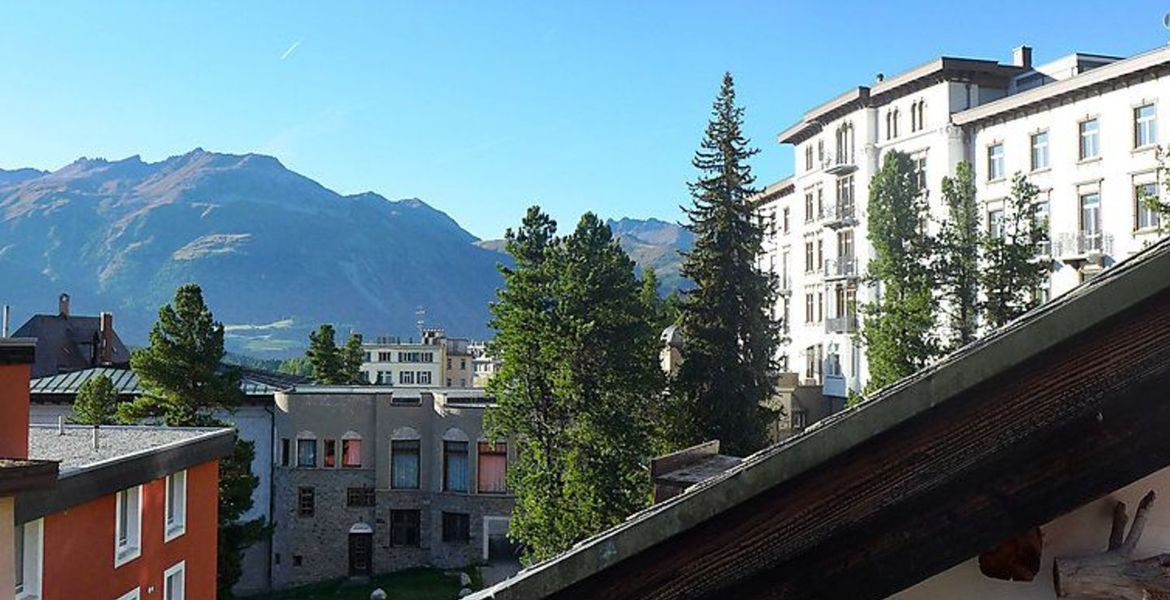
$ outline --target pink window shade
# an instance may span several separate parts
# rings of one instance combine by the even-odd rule
[[[343,448],[342,467],[361,467],[361,440],[343,440],[342,443]]]
[[[483,493],[506,493],[507,451],[506,443],[491,444],[480,442],[478,446],[478,492]]]

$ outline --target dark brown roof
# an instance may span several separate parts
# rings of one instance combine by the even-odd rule
[[[867,600],[884,598],[954,566],[1007,539],[1041,525],[1170,464],[1170,403],[1164,400],[1170,376],[1170,239],[1166,239],[992,334],[798,436],[746,458],[742,464],[650,509],[554,558],[471,597],[501,600],[553,598],[630,599],[738,598]]]
[[[37,338],[36,360],[32,370],[32,377],[40,377],[97,366],[98,347],[94,344],[100,339],[100,317],[48,315],[35,315],[15,332],[16,337]],[[129,364],[130,352],[115,332],[111,365],[116,366]]]

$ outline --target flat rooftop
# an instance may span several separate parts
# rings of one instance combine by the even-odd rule
[[[32,459],[59,461],[61,475],[106,463],[121,461],[148,454],[172,447],[224,435],[231,435],[232,430],[225,428],[176,428],[153,426],[102,426],[98,428],[98,442],[96,450],[93,443],[94,427],[87,425],[66,425],[62,433],[56,425],[30,425],[29,455]]]

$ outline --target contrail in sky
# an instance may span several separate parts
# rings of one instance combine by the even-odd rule
[[[294,53],[299,46],[303,40],[297,40],[281,55],[280,60],[284,60]]]

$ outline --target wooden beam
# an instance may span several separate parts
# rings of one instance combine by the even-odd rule
[[[1019,534],[1170,464],[1170,401],[1170,292],[1164,292],[1038,357],[915,418],[810,471],[550,597],[614,599],[748,598],[865,600],[883,598],[964,561],[1003,540]]]

